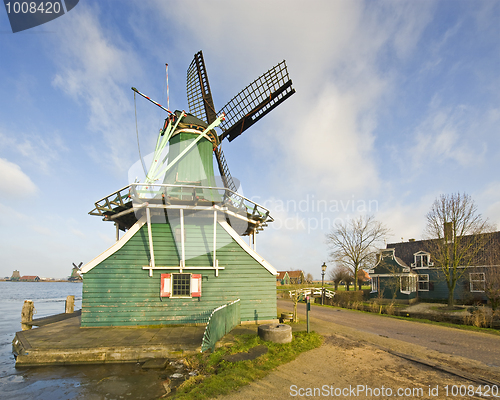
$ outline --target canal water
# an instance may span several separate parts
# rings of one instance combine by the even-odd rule
[[[16,368],[11,344],[16,332],[21,330],[21,312],[24,300],[33,300],[36,311],[35,318],[63,313],[65,309],[65,300],[68,295],[75,295],[75,310],[80,309],[82,301],[82,283],[58,282],[0,282],[0,399],[30,400],[35,399],[59,400],[74,399],[96,400],[125,399],[157,399],[166,393],[165,388],[172,370],[143,370],[140,364],[117,364],[74,366],[30,367]]]

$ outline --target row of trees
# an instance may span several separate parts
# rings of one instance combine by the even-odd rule
[[[426,217],[427,221],[425,232],[425,239],[435,239],[429,241],[427,250],[433,257],[434,266],[439,267],[448,287],[448,306],[453,306],[454,293],[457,283],[466,271],[465,267],[469,266],[480,257],[484,258],[484,265],[488,265],[486,258],[493,255],[483,253],[494,227],[485,219],[480,214],[475,203],[469,195],[458,193],[449,195],[443,195],[436,199]],[[356,284],[361,289],[362,282],[358,271],[369,269],[375,265],[377,251],[382,247],[383,241],[390,232],[383,224],[375,220],[373,216],[361,217],[337,224],[327,236],[327,240],[330,250],[330,260],[335,263],[334,269],[330,271],[329,276],[337,288],[339,282],[344,281],[347,285],[355,281],[354,277],[358,277]],[[495,276],[490,278],[486,286],[486,294],[500,300],[500,275],[497,271]],[[496,268],[489,273],[495,275]]]

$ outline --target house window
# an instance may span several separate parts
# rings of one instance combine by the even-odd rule
[[[483,273],[470,273],[469,275],[470,287],[470,292],[484,292],[485,290],[485,274]]]
[[[372,277],[371,282],[371,292],[377,292],[378,290],[378,277]]]
[[[172,297],[190,297],[190,282],[191,274],[172,274]]]
[[[161,274],[161,297],[177,297],[181,298],[192,297],[201,297],[201,288],[202,274],[177,273],[167,274]]]
[[[433,265],[434,264],[430,263],[430,255],[428,254],[415,254],[415,263],[412,265],[416,268],[425,268]]]
[[[418,277],[418,291],[429,291],[429,275],[427,274],[419,274]]]
[[[401,282],[400,280],[401,288],[400,292],[408,294],[412,292],[416,292],[416,276],[412,275],[407,275],[409,276],[401,276]]]

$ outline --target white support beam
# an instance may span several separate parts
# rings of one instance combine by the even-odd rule
[[[213,266],[215,269],[215,275],[218,276],[218,268],[217,270],[218,263],[216,255],[216,250],[217,242],[216,238],[217,238],[216,234],[217,228],[217,210],[214,210],[214,216],[213,235]]]
[[[150,265],[153,269],[155,266],[154,250],[153,243],[152,231],[151,220],[151,216],[149,207],[146,207],[146,213],[148,232],[148,236],[150,252]],[[150,276],[152,276],[152,270],[150,270]]]
[[[180,214],[181,234],[181,250],[180,271],[182,274],[182,270],[184,266],[185,268],[185,242],[184,238],[185,234],[184,219],[184,210],[180,208]]]
[[[214,270],[214,268],[216,272],[216,276],[218,276],[218,270],[223,270],[226,268],[224,267],[219,267],[218,264],[218,260],[216,263],[216,267],[210,266],[185,266],[183,267],[179,265],[180,266],[157,266],[153,267],[151,266],[143,266],[142,269],[145,270],[149,270],[149,276],[153,276],[153,271],[156,270],[178,270],[182,273],[183,270]]]

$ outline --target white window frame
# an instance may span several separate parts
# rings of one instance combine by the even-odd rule
[[[418,277],[418,291],[429,291],[430,284],[429,279],[429,274],[419,274]],[[421,288],[421,284],[423,284],[424,288]]]
[[[401,276],[400,277],[400,292],[404,294],[409,294],[415,292],[416,292],[416,276],[414,275],[403,275]],[[403,284],[403,280],[407,280],[406,285],[404,288]]]
[[[371,280],[371,293],[379,292],[378,291],[378,276],[373,276]]]
[[[473,272],[469,273],[470,291],[472,293],[481,293],[485,291],[485,273],[483,272],[476,272],[472,273]],[[479,286],[483,288],[481,289],[476,289],[478,288],[474,286],[477,284],[479,284]],[[475,278],[477,279],[472,279]]]
[[[428,253],[417,253],[415,254],[414,255],[414,262],[412,265],[413,268],[426,268],[430,267],[434,265],[430,260],[430,254]],[[420,259],[420,263],[419,265],[419,261]]]

